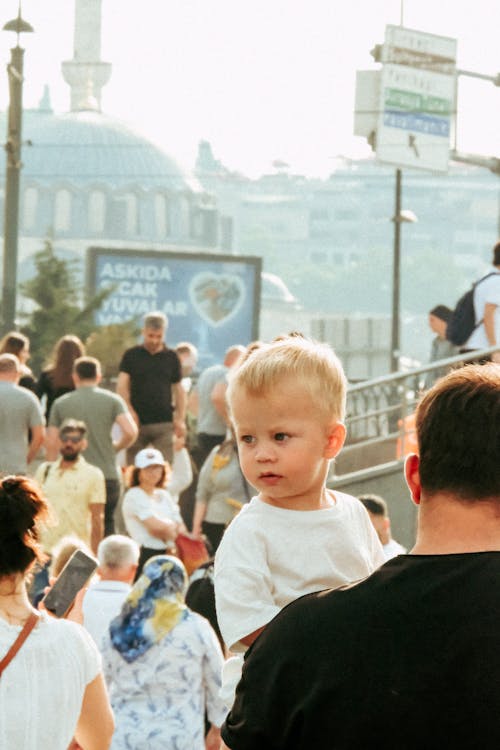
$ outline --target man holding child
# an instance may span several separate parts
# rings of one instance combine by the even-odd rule
[[[354,750],[378,746],[394,750],[500,748],[500,392],[500,366],[492,364],[460,368],[440,380],[424,396],[415,414],[419,453],[407,457],[405,472],[412,499],[419,507],[418,539],[410,554],[395,557],[362,582],[336,590],[312,593],[291,604],[270,623],[248,653],[233,707],[222,729],[222,738],[230,750],[270,749],[277,750]]]

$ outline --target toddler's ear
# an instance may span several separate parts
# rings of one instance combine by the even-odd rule
[[[346,435],[346,429],[344,424],[340,422],[335,422],[329,427],[325,452],[325,458],[334,458],[339,453],[343,446]]]

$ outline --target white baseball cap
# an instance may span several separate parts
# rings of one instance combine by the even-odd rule
[[[162,454],[158,449],[152,448],[147,448],[138,452],[135,457],[134,463],[136,467],[141,469],[153,465],[165,465],[165,460]]]

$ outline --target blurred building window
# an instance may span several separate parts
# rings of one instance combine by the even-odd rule
[[[72,197],[71,192],[67,189],[64,188],[57,191],[55,198],[54,213],[54,229],[56,233],[69,231],[71,227],[71,219]]]
[[[155,225],[156,229],[156,234],[161,237],[167,236],[170,230],[168,210],[169,207],[167,197],[163,194],[157,193],[154,198]]]
[[[94,190],[90,193],[88,205],[88,224],[90,232],[100,233],[104,231],[106,218],[106,197],[103,191],[98,190]]]
[[[38,190],[33,187],[28,187],[24,193],[23,216],[23,225],[26,230],[33,229],[36,224],[38,203]]]

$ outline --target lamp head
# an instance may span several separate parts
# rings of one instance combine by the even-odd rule
[[[21,17],[21,8],[19,3],[18,17],[8,22],[4,25],[2,30],[7,31],[14,31],[17,35],[17,41],[19,44],[19,35],[22,33],[28,33],[34,31],[33,27]]]

